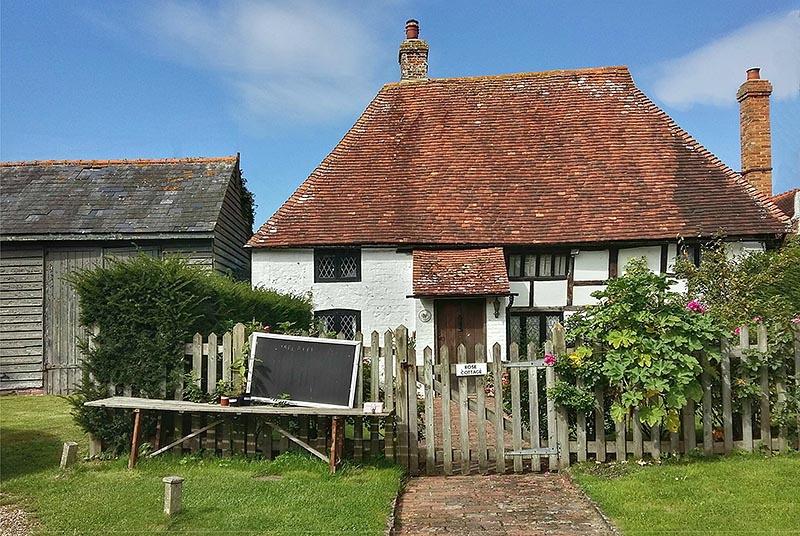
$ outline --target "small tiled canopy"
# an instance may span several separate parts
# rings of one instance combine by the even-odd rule
[[[415,297],[476,296],[497,296],[510,294],[510,287],[502,248],[482,248],[480,249],[434,250],[414,250],[413,255],[413,291]]]

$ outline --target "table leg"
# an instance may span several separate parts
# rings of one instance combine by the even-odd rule
[[[134,427],[131,447],[131,451],[129,460],[128,469],[133,469],[135,465],[137,459],[138,451],[138,441],[140,424],[141,416],[141,409],[134,409],[135,418],[134,423]]]
[[[339,433],[338,426],[339,423],[337,417],[332,417],[331,438],[330,466],[330,472],[335,474],[336,468],[338,448],[338,437]]]

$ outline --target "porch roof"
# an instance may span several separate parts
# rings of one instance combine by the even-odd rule
[[[480,296],[510,295],[510,287],[502,248],[493,248],[444,250],[413,250],[413,297]]]

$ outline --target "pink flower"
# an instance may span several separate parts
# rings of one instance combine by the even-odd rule
[[[555,364],[556,360],[555,357],[551,354],[546,354],[543,360],[545,364],[550,366]]]
[[[796,324],[799,323],[800,323],[800,317],[796,317],[791,319],[791,322]]]
[[[741,331],[741,329],[742,328],[738,327],[733,330],[733,332],[734,334],[739,335]]]
[[[690,311],[704,313],[707,311],[707,307],[696,300],[692,300],[686,305],[686,309]]]
[[[760,316],[757,316],[753,318],[753,322],[758,323],[760,323],[762,319],[761,318]]]
[[[270,326],[264,326],[263,331],[264,332],[269,333],[270,331]]]

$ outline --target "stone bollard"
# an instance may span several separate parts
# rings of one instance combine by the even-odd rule
[[[102,444],[101,440],[94,436],[90,434],[89,441],[89,457],[92,458],[98,457],[102,455]]]
[[[63,446],[62,454],[60,464],[61,469],[65,469],[74,464],[77,460],[77,442],[65,442]]]
[[[164,512],[168,515],[179,513],[182,509],[182,485],[184,478],[172,476],[162,478],[165,485]]]

